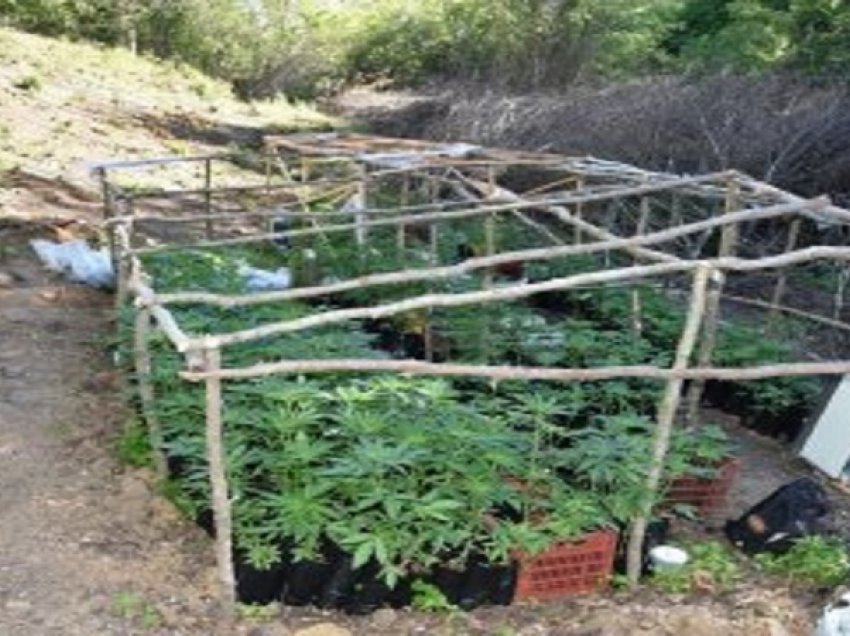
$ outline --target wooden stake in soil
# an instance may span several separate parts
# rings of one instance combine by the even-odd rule
[[[151,325],[151,311],[143,306],[136,312],[134,338],[134,348],[135,368],[142,414],[146,424],[150,446],[157,476],[161,479],[167,478],[167,465],[165,456],[162,449],[162,433],[160,423],[154,409],[155,398],[151,374],[152,369],[150,351],[148,345],[148,337]]]
[[[108,174],[105,168],[99,168],[97,171],[101,184],[103,204],[103,214],[104,220],[108,222],[115,216],[114,209],[114,197],[111,185],[108,179]],[[114,270],[117,272],[118,268],[118,259],[116,249],[115,228],[107,223],[107,235],[110,253]]]
[[[787,285],[787,269],[783,269],[779,273],[772,297],[770,310],[768,314],[768,330],[772,332],[775,327],[776,320],[778,316]],[[790,225],[784,252],[785,253],[795,250],[801,227],[802,221],[801,217],[794,217]]]
[[[423,333],[423,342],[425,353],[425,357],[428,362],[433,362],[434,358],[434,337],[432,320],[433,314],[433,308],[427,307],[425,314],[425,323]],[[430,259],[432,266],[439,266],[439,227],[437,223],[431,223],[429,226],[429,239]]]
[[[641,294],[639,289],[632,289],[632,329],[635,337],[640,338],[643,331],[642,308]],[[640,216],[637,225],[635,235],[638,236],[645,234],[648,225],[650,210],[650,203],[648,197],[642,197],[640,203]]]
[[[719,271],[711,282],[711,289],[709,293],[705,313],[703,331],[700,341],[697,362],[698,367],[705,367],[711,364],[719,329],[720,309],[725,277]],[[705,380],[695,380],[688,387],[686,419],[690,427],[696,427],[699,423],[700,405],[705,389]],[[735,254],[739,232],[737,223],[722,227],[718,258],[727,258]],[[725,207],[725,215],[734,214],[738,207],[740,186],[734,178],[729,178]]]
[[[368,169],[364,166],[360,166],[360,179],[357,185],[356,195],[356,200],[360,210],[355,214],[355,218],[357,226],[355,234],[358,245],[363,246],[367,245],[369,232],[368,225],[369,220],[368,209]]]
[[[574,216],[580,223],[584,221],[584,203],[580,202],[576,204]],[[583,241],[583,235],[581,227],[578,225],[574,225],[574,244],[581,244]],[[583,190],[585,186],[585,181],[583,177],[579,177],[576,181],[576,190],[579,191]]]
[[[227,613],[232,616],[235,611],[236,596],[234,567],[232,557],[232,519],[225,465],[225,457],[222,421],[222,402],[221,379],[212,376],[206,379],[206,445],[216,536],[216,556],[222,602]],[[208,372],[217,372],[221,366],[221,351],[216,348],[209,348],[204,351],[204,369]]]
[[[399,255],[399,259],[402,264],[405,262],[406,242],[406,225],[402,223],[396,227],[397,237],[397,248]],[[402,182],[400,200],[402,208],[409,206],[411,182],[409,173],[405,173],[402,178]]]
[[[207,158],[204,163],[204,192],[205,212],[208,216],[212,214],[212,160]],[[212,240],[214,237],[213,221],[208,219],[205,225],[205,234],[207,240]]]
[[[485,217],[484,225],[485,248],[487,257],[493,256],[496,252],[495,223],[495,218],[492,214]],[[493,286],[495,270],[492,268],[487,268],[484,274],[483,287],[490,290]]]
[[[843,308],[846,289],[850,275],[850,271],[845,265],[840,267],[837,277],[836,290],[834,299],[833,320],[840,320]]]
[[[630,587],[634,588],[638,585],[642,567],[642,551],[648,522],[661,481],[666,456],[668,452],[676,415],[680,401],[683,378],[673,377],[667,383],[658,411],[658,418],[653,443],[652,457],[645,484],[644,497],[640,512],[633,522],[630,533],[627,555],[627,575]],[[684,329],[677,348],[673,372],[686,370],[698,336],[701,322],[705,311],[707,285],[712,271],[708,266],[702,265],[696,270],[694,281],[692,295]]]
[[[116,310],[120,310],[126,302],[129,291],[129,262],[132,245],[131,233],[133,229],[133,218],[135,207],[132,199],[128,199],[124,202],[124,215],[129,221],[123,220],[110,229],[113,253],[113,261],[115,281],[115,304]]]

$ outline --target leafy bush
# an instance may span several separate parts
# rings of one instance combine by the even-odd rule
[[[850,575],[850,561],[846,545],[840,539],[817,536],[810,536],[798,540],[788,552],[782,555],[760,554],[755,557],[759,567],[769,574],[787,579],[791,583],[824,587],[831,587],[845,583]]]
[[[565,448],[552,452],[554,464],[568,475],[569,479],[601,495],[605,505],[613,517],[625,525],[640,511],[645,494],[645,482],[648,469],[648,459],[652,454],[652,436],[654,425],[646,418],[633,415],[600,417],[589,427],[576,431],[559,434],[570,444]],[[674,433],[666,460],[664,478],[667,483],[682,476],[711,477],[717,462],[731,454],[731,447],[727,436],[719,427],[705,426],[695,430],[676,429]],[[663,490],[657,494],[659,503],[664,494]]]
[[[731,552],[729,548],[718,542],[711,541],[703,543],[695,543],[684,546],[689,555],[689,562],[681,568],[657,571],[653,575],[651,581],[653,585],[668,593],[683,594],[698,590],[717,592],[724,591],[732,588],[741,576],[741,569],[736,555]]]
[[[152,460],[149,439],[146,428],[139,422],[135,420],[126,425],[116,444],[116,452],[119,459],[130,466],[136,468],[140,468],[149,466]]]

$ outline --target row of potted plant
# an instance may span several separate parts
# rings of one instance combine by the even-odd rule
[[[264,593],[290,601],[344,605],[359,594],[363,604],[405,601],[414,580],[432,581],[465,605],[508,599],[516,581],[515,557],[540,554],[550,547],[600,528],[615,527],[631,519],[642,487],[650,425],[641,415],[655,399],[655,386],[645,386],[639,398],[630,384],[566,385],[432,381],[378,375],[365,377],[335,374],[309,379],[276,378],[225,384],[227,466],[234,497],[236,541],[241,583],[258,582]],[[170,492],[193,516],[205,518],[209,502],[203,434],[203,402],[200,388],[175,379],[180,360],[161,342],[154,341],[158,403],[174,478]],[[244,344],[224,351],[228,365],[280,358],[375,357],[390,355],[376,346],[376,337],[355,323]],[[199,333],[230,330],[309,313],[313,308],[298,302],[236,310],[189,307],[179,309],[181,323]],[[174,256],[156,272],[158,286],[233,291],[239,284],[229,260],[195,253],[184,261]],[[723,441],[707,429],[697,436],[683,433],[673,446],[668,477],[708,470],[723,451]],[[615,332],[595,334],[590,326],[571,322],[557,329],[563,342],[558,354],[591,365],[596,356],[617,355],[613,343],[625,343]],[[511,315],[493,316],[505,336],[516,330],[519,356],[545,355],[547,347],[529,338],[528,321],[536,321],[535,311],[522,309]],[[475,581],[502,581],[489,587]],[[498,576],[481,570],[500,568]]]

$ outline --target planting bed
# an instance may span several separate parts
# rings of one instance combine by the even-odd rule
[[[154,458],[176,503],[216,537],[224,597],[250,603],[282,602],[365,613],[379,607],[437,602],[465,607],[597,590],[611,575],[616,544],[632,543],[632,574],[641,567],[642,533],[628,530],[682,504],[709,515],[733,476],[723,464],[734,451],[720,429],[698,420],[700,399],[748,414],[756,422],[810,409],[819,385],[805,374],[842,372],[848,364],[787,366],[798,355],[776,317],[772,337],[763,328],[718,321],[723,269],[739,275],[823,257],[848,258],[846,247],[773,254],[753,251],[756,240],[739,205],[760,205],[761,219],[844,222],[846,213],[819,202],[800,201],[732,174],[676,179],[601,162],[356,137],[274,138],[264,187],[214,190],[208,167],[204,189],[179,193],[125,192],[106,180],[107,201],[122,278],[119,296],[134,295],[137,303],[124,305],[127,358],[136,364],[140,401]],[[288,269],[289,290],[249,293],[245,268]],[[680,402],[690,424],[671,428]],[[717,478],[710,495],[687,491]],[[780,370],[739,373],[769,363]],[[179,204],[163,216],[163,199]],[[782,313],[780,292],[772,312]]]

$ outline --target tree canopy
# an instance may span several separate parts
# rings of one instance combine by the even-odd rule
[[[580,78],[621,78],[660,72],[701,72],[727,69],[748,72],[791,69],[817,75],[846,73],[850,59],[850,4],[844,0],[0,0],[0,17],[12,26],[47,34],[133,47],[141,52],[192,64],[211,74],[234,81],[245,94],[266,94],[280,90],[305,95],[356,80],[381,80],[400,85],[413,85],[435,78],[478,80],[514,90],[561,88]]]

